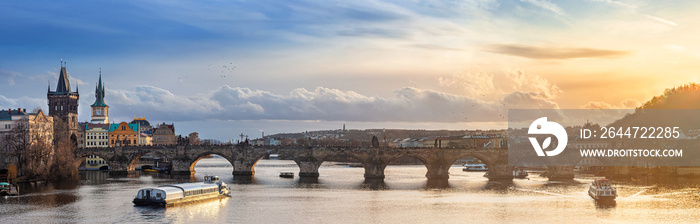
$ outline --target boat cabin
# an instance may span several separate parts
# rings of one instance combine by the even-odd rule
[[[204,183],[215,183],[220,181],[218,176],[204,176]]]
[[[611,181],[608,179],[596,179],[592,184],[596,186],[596,188],[601,189],[607,188],[611,188]]]

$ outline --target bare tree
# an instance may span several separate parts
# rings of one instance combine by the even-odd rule
[[[52,127],[51,122],[38,122],[35,120],[30,121],[27,117],[13,122],[11,131],[3,137],[5,144],[9,146],[10,150],[9,154],[17,158],[18,164],[18,171],[20,176],[26,176],[29,178],[36,178],[43,179],[49,174],[48,169],[52,162],[53,149],[52,142]]]
[[[70,138],[70,132],[68,129],[68,123],[60,119],[54,119],[53,148],[54,146],[53,164],[50,168],[51,175],[51,179],[68,178],[76,177],[78,173],[77,169],[71,164],[75,164],[76,160],[74,153],[76,147]]]
[[[17,158],[18,162],[17,166],[18,168],[18,175],[21,176],[25,174],[24,169],[26,163],[25,158],[25,154],[30,146],[31,142],[29,129],[28,125],[28,121],[25,117],[25,119],[19,120],[13,123],[11,129],[8,133],[3,136],[5,144],[9,146],[9,150],[8,154],[13,157]]]

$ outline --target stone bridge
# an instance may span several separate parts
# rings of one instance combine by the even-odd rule
[[[280,158],[293,159],[299,167],[299,177],[317,178],[319,174],[319,167],[324,161],[351,162],[361,163],[365,169],[364,178],[369,179],[383,179],[386,166],[401,158],[410,157],[420,160],[427,168],[426,177],[430,180],[449,179],[449,169],[458,159],[471,157],[477,158],[486,164],[488,168],[488,179],[493,180],[513,180],[512,172],[513,168],[508,166],[507,157],[507,149],[441,148],[390,148],[344,147],[264,146],[230,146],[153,146],[102,148],[91,148],[77,149],[75,153],[77,160],[75,166],[79,166],[86,156],[95,155],[101,157],[109,164],[111,173],[124,174],[135,170],[140,157],[149,153],[167,158],[172,164],[171,174],[191,174],[195,172],[194,167],[198,160],[212,154],[222,156],[232,164],[234,177],[252,177],[255,172],[255,164],[261,159],[270,154],[279,154]],[[550,179],[573,179],[572,169],[559,169],[553,166],[550,170]]]

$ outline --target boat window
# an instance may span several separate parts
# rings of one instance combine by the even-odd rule
[[[157,193],[156,196],[157,198],[161,198],[161,193]]]

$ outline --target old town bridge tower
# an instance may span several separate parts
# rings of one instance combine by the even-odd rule
[[[54,122],[59,118],[67,125],[63,127],[59,127],[59,125],[54,125],[55,131],[61,131],[68,130],[68,136],[70,136],[71,140],[77,141],[78,129],[78,107],[79,93],[76,85],[76,92],[71,92],[69,77],[66,68],[66,64],[62,59],[61,64],[60,73],[57,86],[55,91],[51,91],[50,84],[49,86],[47,94],[49,110],[49,116],[54,117]]]

